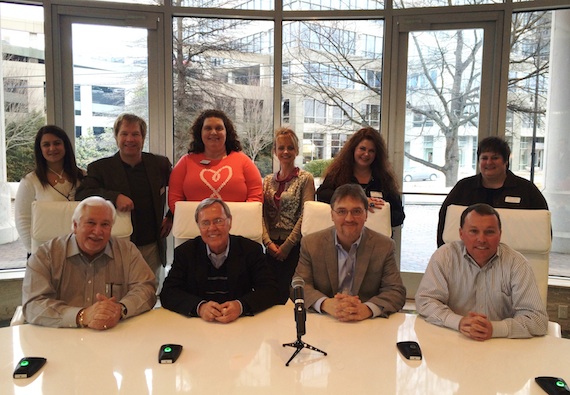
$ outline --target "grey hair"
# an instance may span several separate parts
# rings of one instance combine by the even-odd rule
[[[112,214],[112,222],[114,225],[116,218],[116,210],[112,202],[103,198],[99,196],[91,196],[81,201],[75,209],[72,218],[72,222],[71,226],[72,232],[74,229],[74,224],[79,224],[80,221],[87,207],[107,207],[111,210]]]
[[[217,203],[221,205],[224,211],[227,218],[231,219],[232,217],[231,212],[228,206],[222,199],[216,198],[207,198],[203,200],[202,200],[197,207],[195,213],[195,222],[198,223],[198,221],[199,213],[203,210]]]

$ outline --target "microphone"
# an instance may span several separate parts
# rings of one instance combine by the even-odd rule
[[[293,278],[291,284],[293,291],[295,307],[294,310],[296,326],[297,334],[297,338],[300,339],[302,335],[306,333],[305,325],[306,319],[306,313],[304,301],[304,289],[305,281],[300,277],[298,276]]]

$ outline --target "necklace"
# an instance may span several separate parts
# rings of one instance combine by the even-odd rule
[[[48,170],[52,172],[56,175],[58,176],[58,180],[57,178],[55,182],[58,183],[62,183],[62,185],[65,181],[64,177],[63,179],[64,169],[62,169],[61,173],[57,173],[56,171],[51,168],[48,167]]]
[[[71,201],[75,199],[72,197],[72,193],[75,188],[74,184],[73,186],[72,184],[71,187],[67,193],[65,193],[61,191],[56,187],[57,183],[52,186],[51,184],[50,186],[68,201]],[[65,187],[62,184],[61,188]]]

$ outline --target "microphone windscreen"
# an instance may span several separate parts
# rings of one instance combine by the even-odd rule
[[[303,279],[299,276],[297,276],[293,278],[291,284],[292,288],[303,287],[304,287],[305,283]]]

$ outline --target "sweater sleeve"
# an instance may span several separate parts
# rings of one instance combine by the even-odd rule
[[[281,248],[285,250],[288,254],[294,246],[300,242],[301,236],[301,231],[302,221],[303,215],[301,210],[301,214],[294,227],[290,234],[286,240],[282,245]],[[308,173],[307,174],[304,187],[302,191],[302,197],[300,203],[302,206],[302,211],[306,201],[314,201],[315,197],[315,193],[314,180],[312,174]]]
[[[178,162],[174,167],[171,172],[169,181],[168,198],[168,204],[171,212],[174,213],[175,209],[175,204],[177,201],[186,200],[183,189],[183,185],[186,175],[187,169],[188,155],[184,155]]]
[[[244,154],[243,163],[243,172],[247,188],[247,196],[246,201],[251,202],[263,202],[262,178],[258,168],[252,160]]]
[[[16,226],[20,239],[25,247],[27,252],[31,252],[31,208],[32,204],[35,199],[35,189],[31,180],[31,176],[29,175],[21,179],[15,201],[15,218]]]
[[[272,241],[269,234],[268,227],[266,221],[266,217],[265,212],[262,218],[262,229],[263,227],[262,239],[263,245],[266,246]],[[265,194],[269,188],[269,182],[270,184],[273,177],[273,174],[269,174],[264,178],[262,187],[264,196],[265,196]],[[264,211],[265,211],[265,198],[264,200]]]
[[[327,176],[319,187],[316,192],[316,197],[317,201],[331,204],[330,203],[332,196],[336,188],[333,182],[331,177]]]

